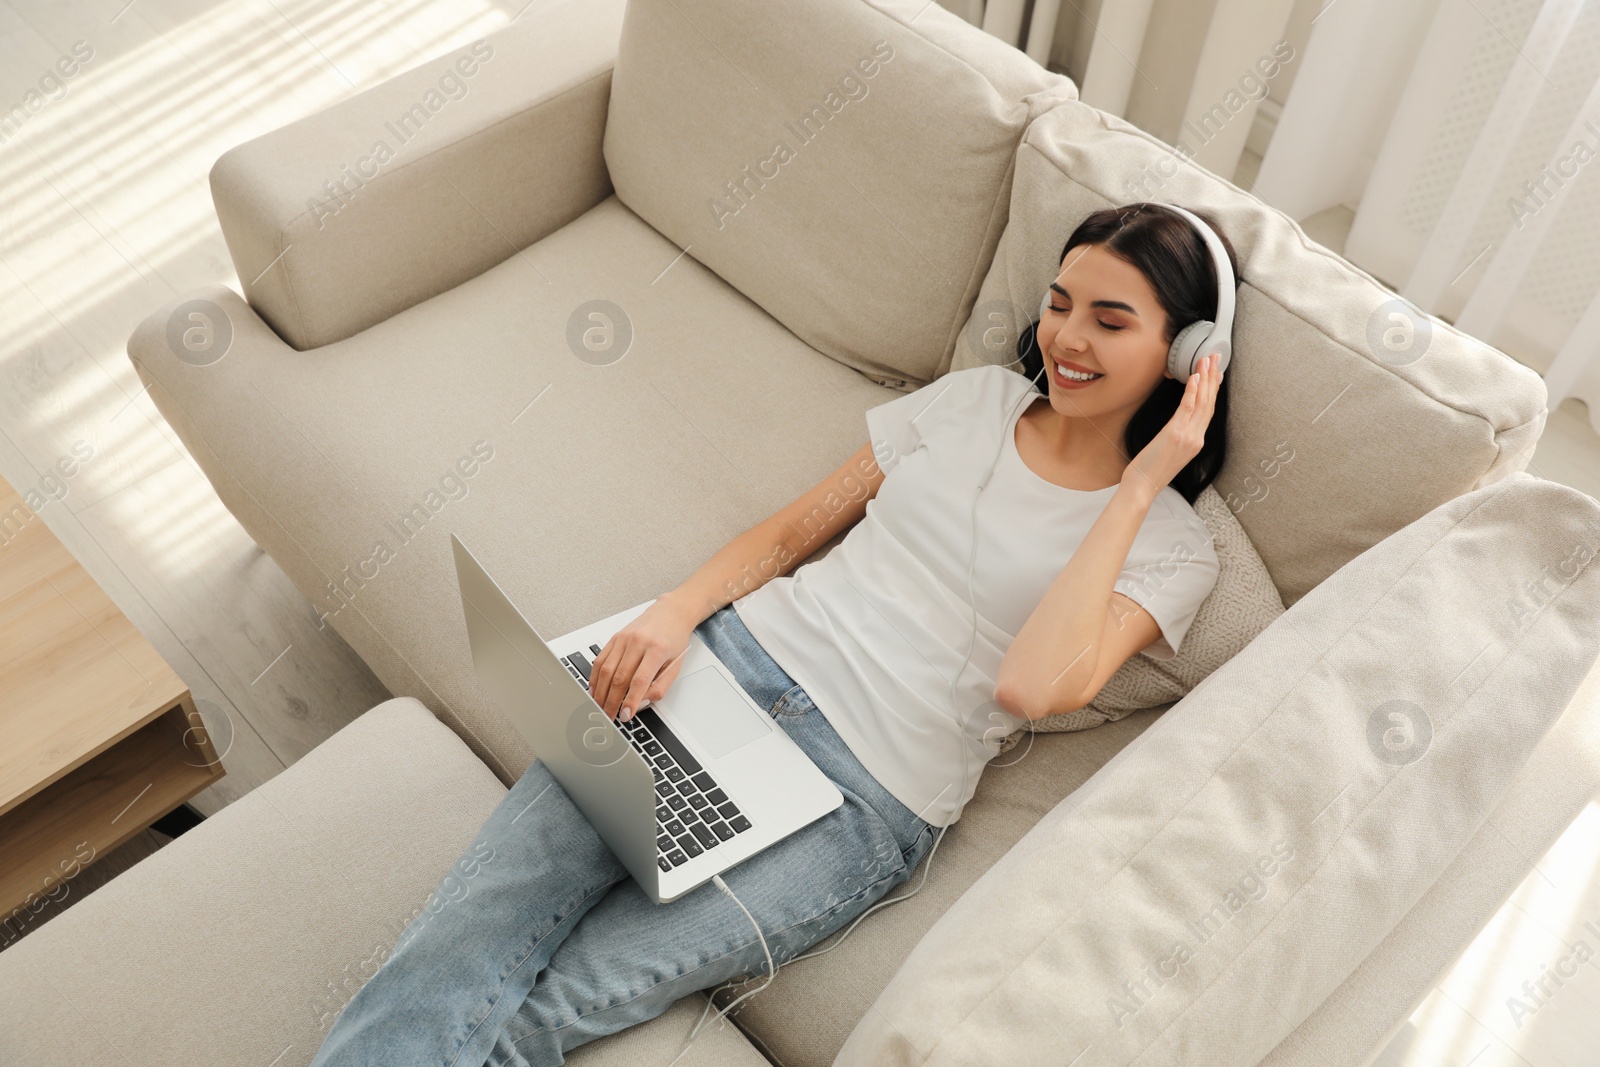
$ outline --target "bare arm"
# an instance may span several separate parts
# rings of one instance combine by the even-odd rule
[[[1008,649],[997,676],[994,701],[1014,715],[1031,720],[1076,710],[1090,701],[1127,659],[1159,638],[1157,622],[1134,601],[1113,589],[1153,497],[1143,486],[1123,484],[1117,490],[1063,570],[1057,576]]]
[[[659,699],[672,683],[693,629],[714,612],[798,566],[835,535],[859,522],[884,479],[869,442],[837,469],[791,503],[733,539],[677,587],[660,595],[652,606],[612,637],[597,657],[591,674],[591,696],[610,717],[625,707],[635,711],[644,701]]]

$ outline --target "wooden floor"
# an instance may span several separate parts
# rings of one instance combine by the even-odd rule
[[[389,694],[330,628],[319,629],[311,606],[232,518],[150,401],[126,357],[125,342],[139,320],[170,297],[210,282],[240,288],[213,213],[206,172],[223,151],[507,24],[528,0],[442,2],[117,0],[0,0],[0,112],[42,87],[45,105],[0,146],[0,473],[17,488],[54,496],[41,517],[189,685],[208,720],[229,775],[193,802],[209,815],[263,783]],[[1579,400],[1568,400],[1551,418],[1530,470],[1600,497],[1600,443]],[[33,929],[168,840],[149,831],[84,872],[63,904],[37,917]],[[1303,223],[1312,238],[1340,251],[1351,212],[1338,207]],[[54,481],[52,467],[87,444],[94,455],[70,481]],[[49,73],[74,47],[93,56],[59,86]],[[1236,178],[1246,188],[1260,160],[1247,155]]]

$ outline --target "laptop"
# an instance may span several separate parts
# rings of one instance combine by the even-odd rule
[[[525,618],[458,536],[451,539],[473,663],[486,689],[625,868],[656,903],[669,903],[843,804],[843,794],[750,696],[698,635],[692,635],[678,674],[666,694],[625,721],[613,721],[588,694],[591,663],[612,636],[655,601],[645,602],[547,642]]]

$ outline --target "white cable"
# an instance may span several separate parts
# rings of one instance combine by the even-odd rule
[[[1000,442],[987,474],[979,484],[972,503],[971,520],[972,539],[967,574],[967,592],[972,614],[969,646],[962,665],[951,679],[948,692],[960,739],[963,779],[961,797],[964,804],[970,777],[970,770],[966,747],[968,741],[965,724],[956,708],[955,686],[969,664],[975,645],[977,630],[977,613],[973,583],[978,534],[977,529],[977,511],[978,499],[994,473],[1004,449],[1012,418],[1025,402],[1030,402],[1034,394],[1031,390],[1021,393],[1001,427]],[[1041,368],[1029,384],[1036,385],[1048,366],[1048,360],[1041,351]]]
[[[975,646],[977,629],[975,595],[972,582],[975,565],[977,538],[977,498],[994,473],[1005,445],[1005,432],[1019,406],[1030,397],[1030,392],[1024,392],[1015,403],[1002,427],[1001,440],[988,472],[974,496],[971,512],[972,543],[967,572],[968,599],[972,609],[972,629],[967,652],[962,665],[951,679],[948,691],[953,710],[955,703],[955,685],[968,666]],[[923,872],[916,887],[904,895],[880,901],[859,915],[833,944],[792,958],[785,965],[824,954],[839,946],[865,918],[880,908],[906,900],[920,892],[926,882],[939,846],[950,824],[942,825],[923,866]],[[722,1020],[742,1001],[765,989],[775,977],[777,969],[758,923],[718,874],[711,881],[739,906],[756,930],[766,956],[768,968],[766,981],[738,997],[717,1013],[716,1018]],[[684,1047],[667,1067],[673,1067],[697,1038],[718,990],[713,990]],[[966,727],[957,714],[956,721],[960,740],[963,771],[962,796],[970,779],[966,748]],[[1041,351],[1041,370],[1029,383],[1036,385],[1048,366]],[[737,980],[718,988],[730,988]]]
[[[767,987],[775,976],[777,969],[761,928],[752,915],[718,873],[710,880],[741,909],[755,929],[767,962],[767,979],[759,986],[738,997],[717,1013],[716,1019],[720,1021],[740,1002]],[[715,991],[707,997],[707,1002],[684,1047],[669,1065],[676,1064],[697,1037],[705,1021],[706,1013],[711,1006]]]
[[[939,846],[950,823],[942,826],[923,866],[923,873],[916,887],[904,895],[882,900],[859,915],[832,945],[797,956],[786,963],[792,963],[824,954],[839,946],[861,921],[878,909],[906,900],[915,895],[925,884]],[[976,610],[972,582],[976,551],[976,515],[978,494],[975,494],[971,513],[972,540],[967,577],[968,597],[973,609],[972,632],[966,657],[961,667],[951,681],[949,689],[952,707],[954,707],[954,685],[969,664],[976,637]],[[962,743],[963,795],[970,777],[967,762],[965,727],[958,719],[957,724]],[[1002,426],[1002,438],[988,474],[979,485],[979,494],[992,476],[1005,445],[1004,430],[1010,423],[1010,413]],[[1029,394],[1023,393],[1010,409],[1013,414]],[[1040,372],[1032,381],[1035,385],[1045,369],[1042,364]]]
[[[910,898],[920,891],[926,881],[928,873],[931,868],[932,860],[947,827],[941,827],[938,835],[924,865],[923,874],[916,887],[904,895],[883,900],[875,904],[858,916],[833,944],[825,948],[811,951],[793,958],[787,962],[792,963],[824,954],[831,951],[843,942],[861,921],[878,909]]]
[[[922,875],[914,889],[904,895],[883,900],[866,910],[852,922],[832,945],[794,957],[788,964],[824,954],[841,945],[858,924],[876,910],[908,899],[920,891],[926,881],[939,846],[950,824],[940,826],[939,833],[924,862]],[[976,515],[978,494],[975,494],[971,513],[972,540],[967,577],[968,597],[973,609],[972,631],[966,656],[961,667],[951,681],[949,689],[952,707],[954,707],[954,685],[969,664],[976,637],[976,609],[972,581],[976,551]],[[1010,417],[1030,394],[1024,393],[1014,404],[1002,429],[1000,448],[996,453],[988,474],[979,486],[979,493],[992,476],[1005,445],[1004,430],[1010,423]],[[957,724],[962,741],[963,793],[970,778],[967,765],[965,726],[958,719]],[[1045,369],[1042,364],[1040,373],[1031,380],[1035,385]]]

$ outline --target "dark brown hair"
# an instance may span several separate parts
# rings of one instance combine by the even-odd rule
[[[1148,281],[1168,319],[1164,341],[1169,345],[1181,328],[1201,319],[1215,321],[1218,301],[1218,280],[1208,244],[1188,219],[1153,202],[1137,202],[1092,212],[1074,229],[1058,259],[1058,267],[1072,249],[1080,245],[1098,245],[1137,268]],[[1225,373],[1217,394],[1214,411],[1200,452],[1170,483],[1191,505],[1219,473],[1224,463],[1230,374]],[[1123,445],[1129,461],[1159,433],[1176,411],[1185,391],[1185,381],[1163,377],[1127,425]],[[1023,376],[1038,382],[1043,368],[1043,356],[1037,341],[1038,321],[1018,337],[1017,352]],[[1228,255],[1237,288],[1240,278],[1237,258],[1230,240],[1207,213],[1195,211],[1218,235]]]

